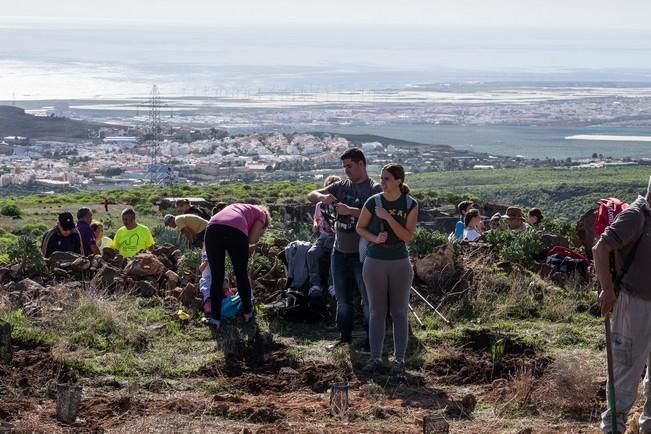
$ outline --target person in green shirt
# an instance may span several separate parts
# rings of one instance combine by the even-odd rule
[[[394,361],[390,371],[392,375],[401,375],[404,371],[404,363],[408,339],[408,309],[409,297],[413,276],[413,272],[406,243],[412,239],[418,219],[418,206],[415,199],[409,195],[409,188],[405,183],[405,172],[401,165],[392,163],[383,167],[381,174],[382,193],[370,197],[363,206],[356,228],[358,234],[369,242],[363,265],[363,277],[368,295],[370,312],[369,327],[369,336],[371,356],[362,372],[372,375],[381,365],[386,316],[390,312],[393,322],[394,350]]]
[[[122,221],[124,226],[120,227],[117,231],[112,242],[111,247],[119,252],[123,257],[128,258],[133,256],[142,250],[149,248],[155,244],[153,237],[148,227],[136,222],[136,212],[131,208],[126,208],[121,212]]]

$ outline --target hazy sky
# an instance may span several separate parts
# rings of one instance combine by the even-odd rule
[[[25,23],[25,17],[38,18],[48,22],[85,23],[101,21],[109,23],[149,22],[158,24],[231,26],[235,27],[303,25],[329,27],[357,25],[413,26],[430,27],[483,27],[512,28],[516,27],[648,30],[651,19],[651,1],[647,0],[456,0],[197,0],[60,0],[31,0],[27,1],[4,1],[0,15],[0,24],[4,26]]]

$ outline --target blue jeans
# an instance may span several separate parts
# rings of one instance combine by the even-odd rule
[[[362,273],[362,264],[359,260],[359,255],[357,252],[353,253],[343,253],[333,249],[331,260],[331,270],[334,282],[337,304],[336,322],[339,330],[342,336],[348,337],[352,335],[354,316],[353,296],[355,287],[360,291],[364,318],[364,326],[367,331],[369,315],[368,299]]]

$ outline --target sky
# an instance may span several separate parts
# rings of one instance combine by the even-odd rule
[[[482,27],[493,28],[596,29],[647,31],[651,20],[651,1],[645,0],[460,0],[249,0],[64,0],[31,0],[19,2],[5,1],[0,12],[0,26],[22,25],[27,22],[78,24],[146,24],[187,26],[192,25],[228,27],[257,27],[314,26],[334,28],[342,26],[383,26],[439,28],[443,27],[466,28]]]

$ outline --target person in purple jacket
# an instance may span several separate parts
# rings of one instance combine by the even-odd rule
[[[205,249],[212,276],[210,291],[210,297],[212,302],[211,317],[207,323],[219,330],[221,326],[221,305],[223,297],[222,283],[224,279],[225,269],[225,256],[227,251],[231,260],[239,294],[242,302],[242,311],[246,322],[253,320],[252,303],[252,292],[248,274],[249,245],[257,243],[272,220],[266,207],[249,204],[237,203],[227,206],[211,218],[206,229],[205,242]]]
[[[96,243],[96,234],[90,226],[93,215],[91,210],[86,207],[82,207],[77,212],[77,223],[76,227],[81,237],[85,254],[88,255],[101,254]]]

